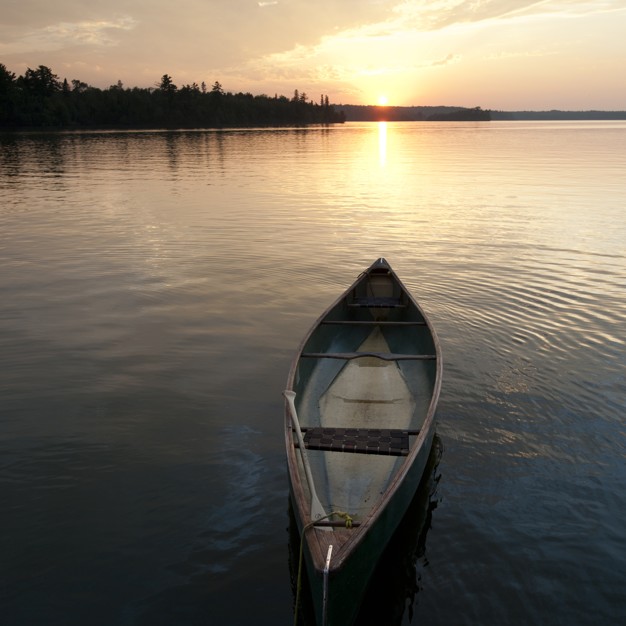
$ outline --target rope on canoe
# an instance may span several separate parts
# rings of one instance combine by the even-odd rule
[[[302,580],[303,551],[304,547],[304,538],[305,532],[319,522],[332,517],[335,516],[342,518],[345,522],[345,527],[348,529],[352,528],[353,520],[352,516],[346,512],[340,511],[333,511],[325,516],[310,522],[303,527],[300,537],[300,543],[298,569],[296,591],[296,596],[294,614],[294,626],[297,626]]]

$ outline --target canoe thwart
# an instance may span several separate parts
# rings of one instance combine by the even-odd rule
[[[435,360],[437,357],[433,354],[413,354],[393,353],[371,352],[345,352],[340,353],[330,352],[308,352],[300,354],[304,358],[327,358],[345,360],[350,360],[365,357],[373,357],[388,361],[413,360]]]
[[[349,307],[383,308],[406,308],[406,303],[402,302],[400,299],[391,297],[359,297],[347,303]]]
[[[418,434],[419,430],[354,428],[333,428],[315,427],[304,429],[304,444],[307,449],[353,453],[386,455],[391,456],[407,456],[409,452],[409,436]]]
[[[426,321],[399,321],[379,320],[375,320],[322,320],[321,324],[328,325],[351,325],[360,326],[358,325],[367,326],[426,326]]]

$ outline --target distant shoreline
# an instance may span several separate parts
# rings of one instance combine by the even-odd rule
[[[17,76],[0,63],[0,131],[53,130],[195,129],[245,128],[256,127],[300,127],[362,121],[487,122],[491,121],[626,120],[626,111],[565,111],[561,110],[539,111],[507,111],[484,109],[480,107],[438,106],[399,106],[332,104],[326,94],[315,100],[296,89],[292,97],[274,95],[226,92],[218,80],[211,86],[194,83],[177,87],[168,74],[164,74],[154,88],[127,88],[120,82],[105,89],[93,87],[79,80],[60,79],[49,67],[41,65],[35,70],[28,68],[22,76]]]
[[[551,110],[549,111],[490,111],[492,120],[549,120],[576,120],[580,121],[589,120],[626,120],[626,111],[602,111],[598,110],[578,111]]]
[[[565,120],[575,121],[596,120],[626,120],[626,111],[602,111],[598,110],[576,111],[557,110],[541,111],[507,111],[483,109],[479,107],[472,108],[448,106],[397,106],[351,105],[335,104],[335,109],[344,113],[346,121],[496,121],[537,121],[544,120],[548,121]]]

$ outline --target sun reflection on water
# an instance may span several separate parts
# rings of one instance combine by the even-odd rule
[[[381,167],[385,167],[387,159],[387,122],[378,122],[379,142],[379,162]]]

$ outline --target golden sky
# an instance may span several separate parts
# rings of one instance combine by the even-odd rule
[[[455,105],[507,110],[583,109],[626,110],[626,0],[308,0],[110,0],[106,2],[63,0],[0,0],[0,62],[18,75],[41,64],[50,67],[60,78],[77,79],[101,88],[122,81],[126,87],[153,87],[163,74],[169,74],[177,85],[219,81],[226,91],[289,95],[296,89],[317,101],[323,92],[335,103],[375,104],[385,97],[391,105]]]

